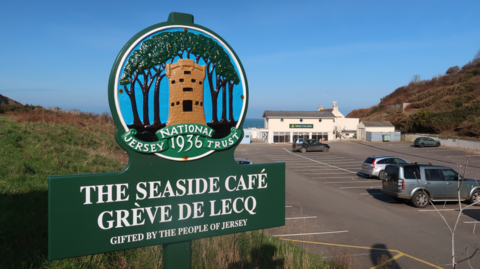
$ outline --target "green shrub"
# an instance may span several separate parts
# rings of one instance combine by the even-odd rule
[[[43,108],[40,106],[36,106],[25,104],[27,105],[8,104],[1,104],[0,107],[0,114],[4,114],[5,112],[20,111],[29,111]]]
[[[461,70],[460,69],[458,66],[459,65],[455,66],[454,66],[447,69],[446,74],[449,75],[453,74]]]
[[[462,101],[457,99],[457,100],[454,101],[455,107],[458,108],[462,106],[463,106],[463,102]]]
[[[394,104],[398,104],[402,103],[402,100],[399,98],[397,98],[394,103]]]

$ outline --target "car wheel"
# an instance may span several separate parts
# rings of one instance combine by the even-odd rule
[[[434,146],[437,147],[441,146],[440,145],[440,143],[438,143]]]
[[[480,205],[480,190],[475,190],[477,191],[474,191],[469,201],[471,204],[476,203],[476,205]]]
[[[422,148],[426,145],[423,143],[422,143],[420,144],[420,148]]]
[[[422,191],[417,191],[413,196],[411,200],[414,206],[418,208],[423,208],[427,206],[429,202],[429,196],[425,193]]]
[[[329,148],[325,147],[322,147],[322,152],[329,152]]]
[[[300,152],[303,153],[305,153],[307,151],[306,148],[301,148]]]
[[[384,170],[383,170],[379,172],[378,177],[379,179],[383,179],[385,175],[385,174]]]

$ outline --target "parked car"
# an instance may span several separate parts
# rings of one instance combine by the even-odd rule
[[[249,165],[254,164],[253,161],[247,159],[239,158],[235,158],[235,160],[238,164],[243,165]]]
[[[415,163],[413,164],[402,164],[388,165],[385,170],[385,177],[382,181],[382,192],[398,200],[411,200],[414,206],[421,208],[426,207],[429,203],[429,198],[433,201],[458,201],[458,196],[457,191],[460,177],[456,171],[449,167],[443,166],[437,166],[429,164],[423,164]],[[465,179],[460,189],[460,196],[461,200],[467,200],[471,203],[480,202],[480,187],[475,180]],[[422,191],[422,186],[425,192]]]
[[[404,159],[399,157],[389,156],[369,156],[363,163],[361,169],[361,173],[367,176],[367,177],[376,176],[381,179],[383,178],[384,174],[385,167],[389,164],[401,164],[410,163]]]
[[[328,152],[330,148],[331,147],[327,144],[319,142],[318,140],[308,139],[298,138],[300,139],[295,139],[292,145],[292,151],[299,151],[302,153],[304,153],[308,151],[317,151]]]
[[[433,138],[425,137],[419,137],[414,140],[414,146],[418,146],[418,147],[422,148],[426,146],[431,146],[438,147],[441,145],[440,141],[432,139]]]

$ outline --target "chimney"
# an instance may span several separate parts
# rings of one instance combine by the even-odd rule
[[[323,108],[320,104],[318,107],[318,111],[322,111]]]
[[[338,111],[338,106],[336,105],[337,101],[333,101],[333,111]]]

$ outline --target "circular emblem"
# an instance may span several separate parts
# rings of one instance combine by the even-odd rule
[[[147,154],[154,154],[167,159],[181,161],[195,160],[207,156],[215,151],[230,148],[243,138],[241,124],[246,111],[247,95],[245,76],[235,55],[226,43],[216,36],[201,28],[174,25],[159,27],[144,34],[133,42],[120,56],[120,62],[115,73],[114,95],[115,110],[118,115],[121,126],[125,132],[121,137],[123,143],[136,152]]]

